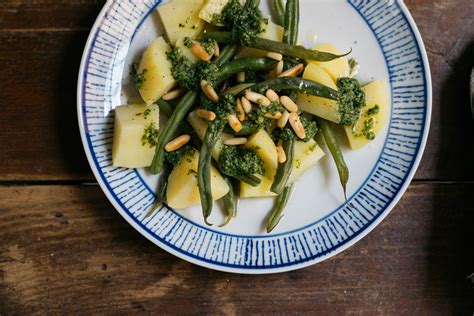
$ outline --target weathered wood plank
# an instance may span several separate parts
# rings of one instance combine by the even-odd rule
[[[137,233],[120,216],[105,199],[99,188],[78,186],[0,187],[0,310],[6,314],[28,314],[33,312],[93,314],[103,312],[118,314],[130,312],[193,313],[224,313],[234,314],[269,313],[370,314],[464,314],[472,312],[474,294],[466,278],[474,267],[470,254],[474,208],[473,184],[418,184],[410,187],[406,195],[388,218],[371,234],[349,250],[326,262],[301,270],[280,275],[258,276],[231,275],[208,270],[186,263],[162,251]]]

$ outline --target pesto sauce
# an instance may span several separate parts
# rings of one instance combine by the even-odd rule
[[[222,172],[227,175],[233,177],[245,175],[264,174],[264,168],[262,159],[258,155],[255,150],[248,149],[244,149],[237,146],[224,146],[221,152],[219,159],[219,165]]]
[[[285,127],[281,129],[279,128],[275,129],[272,134],[272,138],[276,141],[283,140],[283,141],[292,139],[296,140],[300,140],[289,123]],[[303,115],[300,119],[303,126],[305,130],[306,136],[303,140],[305,142],[309,141],[315,137],[319,130],[319,127],[317,123],[306,118]]]
[[[353,136],[356,137],[365,137],[369,140],[373,141],[376,137],[375,131],[374,133],[373,129],[374,125],[375,127],[376,120],[375,115],[376,115],[380,112],[380,108],[379,105],[376,105],[368,110],[367,110],[362,130],[359,132],[353,131]]]
[[[142,136],[142,145],[144,146],[149,145],[151,149],[157,145],[158,137],[158,130],[155,123],[154,122],[149,124],[149,125],[145,127],[144,132]]]
[[[144,70],[140,73],[138,73],[138,67],[136,63],[133,63],[132,65],[132,69],[131,73],[133,82],[135,87],[139,90],[142,86],[143,84],[146,80],[145,75],[148,71],[147,69],[142,69]]]
[[[345,77],[347,78],[339,78],[337,81],[337,85],[339,93],[338,103],[339,105],[339,113],[341,117],[340,125],[348,126],[353,125],[359,118],[361,110],[365,105],[365,94],[360,85],[359,81],[353,78]]]
[[[191,159],[194,155],[195,150],[190,146],[189,145],[181,148],[175,151],[171,152],[167,152],[165,156],[165,162],[172,165],[172,166],[176,166],[179,165],[185,158],[190,164],[193,160]]]

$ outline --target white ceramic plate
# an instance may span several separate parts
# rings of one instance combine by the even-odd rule
[[[344,150],[351,173],[348,204],[344,203],[336,170],[329,156],[299,181],[294,195],[286,211],[286,215],[274,233],[269,235],[264,233],[263,223],[272,205],[272,199],[243,200],[240,204],[238,217],[226,228],[208,228],[203,223],[200,207],[175,212],[164,205],[152,218],[144,218],[156,198],[153,191],[158,179],[145,171],[114,168],[110,159],[113,133],[113,110],[116,106],[137,100],[137,96],[130,84],[129,71],[131,63],[137,60],[149,43],[163,32],[155,10],[162,0],[116,0],[107,2],[93,28],[85,49],[79,76],[78,93],[78,114],[83,143],[92,169],[105,194],[118,211],[132,226],[157,245],[180,258],[208,268],[230,272],[256,274],[281,272],[301,268],[324,260],[342,251],[357,242],[382,221],[404,193],[416,170],[427,139],[431,110],[431,82],[428,62],[421,38],[414,22],[402,1],[358,0],[301,0],[300,42],[313,47],[316,34],[318,42],[331,42],[343,49],[353,48],[353,55],[361,64],[360,80],[364,83],[376,79],[384,79],[390,83],[392,106],[390,124],[380,136],[368,147],[358,151]],[[221,223],[224,217],[217,204],[210,222]],[[263,12],[269,12],[266,1],[262,1]]]

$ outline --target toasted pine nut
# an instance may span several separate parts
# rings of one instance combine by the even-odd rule
[[[282,61],[280,61],[277,65],[275,69],[276,71],[276,76],[278,76],[282,74],[283,72],[284,66],[284,62]]]
[[[238,74],[237,72],[236,78],[238,83],[244,83],[246,79],[246,73],[244,72],[239,72]]]
[[[212,57],[207,52],[199,43],[195,42],[194,41],[191,47],[192,50],[195,55],[202,60],[206,61],[210,61]]]
[[[241,100],[241,104],[246,114],[250,113],[252,110],[252,106],[250,102],[246,97],[242,97]]]
[[[280,100],[278,99],[280,99],[278,95],[274,90],[270,89],[266,91],[266,97],[272,102],[276,102]]]
[[[182,88],[180,88],[170,91],[164,95],[163,94],[162,98],[164,101],[168,101],[173,100],[179,97],[185,93],[186,91],[186,90]]]
[[[280,103],[290,112],[296,112],[298,111],[298,107],[294,101],[290,98],[287,96],[281,96],[280,99]]]
[[[304,66],[303,64],[299,64],[289,69],[279,75],[279,77],[296,77],[304,70]]]
[[[243,127],[241,123],[237,117],[236,115],[231,114],[229,115],[228,116],[228,121],[230,126],[235,132],[239,132],[241,131]]]
[[[240,122],[245,120],[245,114],[246,114],[244,110],[240,99],[237,99],[236,104],[236,108],[237,116]]]
[[[267,57],[271,59],[273,59],[280,62],[281,61],[283,60],[283,55],[279,53],[272,52],[268,52],[270,53],[267,53]]]
[[[220,55],[220,48],[218,43],[216,41],[214,44],[214,55],[215,57],[219,57]]]
[[[196,111],[196,115],[199,117],[204,119],[208,121],[213,121],[216,119],[216,115],[214,112],[201,109],[199,109]]]
[[[289,121],[291,126],[296,134],[300,139],[304,139],[306,136],[306,134],[304,128],[302,124],[299,116],[298,113],[294,112],[290,114]]]
[[[166,144],[165,149],[166,152],[172,152],[177,150],[181,148],[187,144],[190,140],[191,139],[190,135],[182,135],[180,136]]]
[[[248,142],[247,138],[231,138],[229,139],[225,139],[223,142],[224,145],[234,146],[243,145],[247,143]]]
[[[204,93],[210,100],[214,102],[218,102],[219,98],[215,90],[214,89],[206,80],[202,80],[200,84],[202,89]]]
[[[278,120],[282,118],[283,114],[280,112],[276,112],[275,114],[267,113],[266,112],[263,116],[270,119]]]
[[[271,101],[266,97],[264,95],[248,90],[245,93],[245,97],[250,101],[266,107],[271,105]]]
[[[288,111],[285,111],[282,115],[278,122],[278,126],[279,128],[283,128],[287,125],[290,115]]]
[[[278,162],[281,164],[285,163],[287,161],[287,157],[285,152],[282,146],[280,145],[279,144],[276,148],[278,156]]]

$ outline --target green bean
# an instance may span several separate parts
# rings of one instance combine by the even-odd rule
[[[286,6],[285,17],[285,24],[284,22],[285,31],[283,37],[283,43],[292,45],[296,45],[298,40],[299,26],[299,0],[287,0]]]
[[[285,162],[278,165],[277,173],[276,173],[274,181],[271,188],[271,192],[278,194],[282,194],[281,193],[287,185],[288,181],[290,177],[293,166],[294,160],[294,156],[295,146],[296,140],[292,139],[283,141],[283,148],[286,154],[287,158]]]
[[[218,227],[223,227],[229,224],[232,218],[235,218],[237,214],[237,209],[238,201],[237,197],[235,193],[234,187],[231,179],[227,177],[223,177],[229,187],[229,193],[223,197],[223,199],[225,210],[227,214],[225,222],[221,225]]]
[[[214,61],[217,66],[220,67],[231,60],[235,55],[236,54],[238,49],[238,45],[232,44],[225,46],[220,53],[219,57]]]
[[[256,83],[248,83],[244,84],[239,84],[227,90],[226,93],[236,95],[247,89],[255,84]]]
[[[157,186],[156,195],[157,195],[154,206],[152,208],[148,213],[145,218],[148,218],[153,215],[166,200],[166,196],[168,184],[168,179],[173,169],[172,165],[168,164],[166,164],[164,168],[163,172],[160,178]]]
[[[248,58],[243,58],[237,59],[231,62],[227,63],[220,68],[218,74],[216,78],[216,85],[218,85],[227,79],[240,72],[253,72],[267,70],[274,66],[278,62],[269,58],[250,57]]]
[[[262,93],[268,90],[268,89],[272,89],[277,92],[284,90],[291,90],[311,95],[329,99],[334,100],[338,100],[338,92],[335,90],[310,80],[299,78],[283,77],[266,81],[250,86],[249,89],[256,92]]]
[[[225,124],[220,120],[216,120],[209,124],[201,149],[198,166],[198,183],[200,195],[203,214],[206,225],[213,226],[207,221],[212,211],[213,201],[211,185],[211,162],[212,160],[211,153],[217,142],[224,128]]]
[[[155,151],[155,155],[150,169],[153,174],[159,174],[163,169],[165,152],[164,149],[165,145],[169,142],[179,127],[180,123],[182,122],[189,111],[194,104],[197,98],[198,93],[193,91],[188,91],[185,95],[180,101],[173,112],[173,113],[169,119],[168,123],[161,133],[159,134],[158,141]]]
[[[234,178],[251,186],[256,187],[260,185],[262,180],[256,176],[254,175],[241,175],[239,176],[235,176]]]
[[[282,0],[273,0],[273,6],[275,13],[275,20],[277,25],[284,26],[285,24],[285,8],[283,3]]]
[[[247,0],[245,4],[245,6],[253,8],[255,8],[259,7],[260,3],[260,0]]]
[[[346,189],[349,178],[349,170],[341,150],[335,134],[330,123],[328,121],[321,118],[317,118],[317,121],[322,131],[326,143],[336,165],[338,171],[341,184],[343,188],[345,200],[347,201],[347,194]]]
[[[274,230],[281,220],[283,212],[289,200],[294,189],[294,185],[290,185],[292,186],[285,187],[283,191],[276,199],[275,204],[272,210],[267,219],[266,229],[268,234]]]

